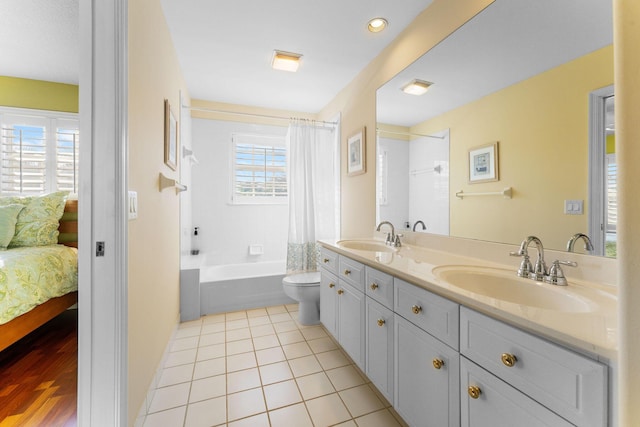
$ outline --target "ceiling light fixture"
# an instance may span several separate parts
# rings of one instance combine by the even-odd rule
[[[409,83],[402,87],[402,91],[408,94],[415,95],[422,95],[427,92],[429,88],[433,83],[426,81],[418,79],[414,79]]]
[[[371,19],[368,23],[368,30],[371,32],[376,33],[382,31],[387,27],[388,23],[386,19],[379,17]]]
[[[303,56],[300,54],[293,53],[276,50],[274,50],[272,61],[272,68],[278,70],[293,72],[297,71],[300,64],[300,58]]]

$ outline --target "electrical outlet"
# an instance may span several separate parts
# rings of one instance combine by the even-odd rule
[[[582,215],[583,213],[583,207],[584,201],[582,200],[565,200],[564,203],[564,213],[568,215]]]

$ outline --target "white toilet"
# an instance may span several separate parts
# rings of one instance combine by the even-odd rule
[[[311,325],[318,324],[320,320],[319,314],[320,294],[320,272],[310,272],[306,273],[302,273],[286,276],[283,280],[283,285],[284,293],[291,298],[299,302],[299,322],[304,325]]]

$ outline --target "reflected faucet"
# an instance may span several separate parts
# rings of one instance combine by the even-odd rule
[[[388,221],[383,221],[377,225],[376,231],[381,231],[381,227],[384,225],[388,225],[391,229],[391,231],[387,234],[385,242],[385,244],[392,246],[395,246],[397,241],[397,246],[400,246],[399,241],[395,234],[395,230],[393,224]]]
[[[524,240],[523,240],[518,251],[510,254],[513,256],[522,256],[523,260],[518,271],[518,276],[523,277],[528,277],[534,280],[543,281],[547,273],[547,268],[544,259],[544,251],[542,243],[536,236],[529,236]],[[532,268],[527,249],[532,242],[535,243],[538,254],[535,265]]]
[[[567,252],[574,252],[574,247],[577,240],[582,239],[584,240],[584,249],[590,252],[594,250],[593,245],[588,235],[581,233],[577,233],[571,237],[567,244]]]
[[[414,223],[412,231],[415,232],[416,230],[417,225],[420,224],[422,225],[422,230],[426,230],[426,226],[422,220],[419,220]]]

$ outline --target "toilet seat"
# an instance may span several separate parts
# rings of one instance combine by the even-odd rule
[[[307,286],[314,286],[320,284],[320,272],[310,272],[306,273],[300,273],[287,276],[282,280],[286,284],[300,286],[302,287]]]

